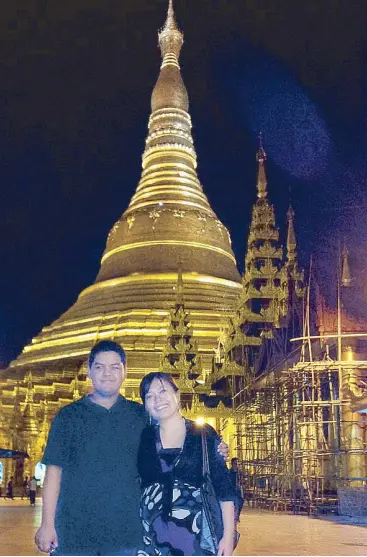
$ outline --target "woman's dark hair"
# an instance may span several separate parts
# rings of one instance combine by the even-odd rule
[[[145,399],[153,381],[156,379],[160,380],[161,382],[165,382],[169,384],[175,392],[178,392],[178,388],[171,376],[167,373],[161,372],[151,372],[145,375],[140,384],[140,396],[142,400],[143,404],[145,404]]]

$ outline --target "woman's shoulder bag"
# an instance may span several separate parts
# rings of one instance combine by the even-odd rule
[[[201,487],[202,507],[202,525],[200,543],[201,549],[213,555],[217,555],[220,540],[222,539],[224,530],[223,525],[222,513],[220,503],[215,493],[210,474],[207,443],[206,435],[204,430],[201,431],[202,451],[202,468],[203,482]]]

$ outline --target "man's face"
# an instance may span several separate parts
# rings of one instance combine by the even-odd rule
[[[111,351],[97,353],[93,363],[91,367],[88,367],[88,375],[92,381],[95,390],[100,396],[109,397],[118,394],[122,383],[125,378],[125,368],[118,353]]]

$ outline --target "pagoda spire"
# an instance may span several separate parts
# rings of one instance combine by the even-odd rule
[[[210,251],[210,261],[213,257],[222,259],[224,267],[231,266],[231,272],[220,275],[239,280],[238,272],[233,267],[235,260],[231,247],[229,234],[212,209],[204,192],[197,173],[197,157],[191,130],[192,126],[189,110],[189,97],[181,74],[179,59],[184,40],[176,22],[172,0],[170,0],[164,25],[157,34],[162,61],[158,78],[152,92],[151,107],[145,148],[142,157],[142,173],[139,183],[127,209],[111,230],[102,259],[102,266],[96,282],[102,282],[116,277],[118,273],[142,273],[148,268],[152,271],[176,273],[176,260],[181,259],[184,274],[191,272],[199,272],[209,260],[206,256],[200,257],[200,250]],[[167,256],[166,249],[172,249],[172,254]]]
[[[350,267],[349,262],[349,251],[345,244],[345,246],[342,251],[342,264],[341,281],[341,285],[345,287],[351,287],[352,285],[353,279],[351,275]]]
[[[258,166],[257,185],[257,199],[253,207],[245,260],[245,269],[243,277],[243,289],[238,301],[236,313],[230,321],[224,349],[225,353],[223,365],[217,370],[217,375],[243,375],[243,367],[239,366],[235,356],[238,351],[238,347],[244,347],[243,353],[259,351],[264,339],[273,339],[273,329],[280,327],[281,313],[281,300],[283,293],[281,282],[281,273],[284,257],[284,251],[279,239],[279,231],[276,225],[274,207],[269,202],[267,194],[267,180],[265,170],[266,155],[260,134],[257,155]]]
[[[288,227],[287,236],[287,244],[286,242],[287,250],[287,259],[288,263],[296,261],[297,255],[297,243],[295,234],[294,221],[294,216],[295,216],[293,208],[290,205],[287,214]]]
[[[10,422],[10,429],[17,430],[19,427],[19,423],[22,415],[20,402],[19,395],[19,384],[17,383],[14,390],[13,401],[13,407],[12,416]]]
[[[34,394],[33,381],[31,372],[29,372],[27,377],[24,379],[27,384],[27,390],[24,410],[21,422],[21,431],[24,436],[28,435],[37,436],[39,432],[39,425],[34,410]]]
[[[184,304],[184,287],[182,271],[182,262],[179,262],[178,267],[177,281],[176,288],[176,307],[179,306],[183,306]]]
[[[257,184],[257,195],[259,199],[263,199],[267,197],[267,181],[265,169],[266,153],[263,147],[262,133],[260,131],[259,138],[259,148],[257,152],[258,171]]]
[[[174,14],[173,1],[169,0],[167,16],[164,26],[158,33],[159,44],[162,56],[162,62],[161,69],[167,66],[174,66],[179,69],[180,68],[178,60],[183,42],[183,34],[178,28]]]
[[[185,309],[183,292],[184,288],[181,263],[179,261],[176,288],[176,294],[175,305],[170,311],[170,320],[167,332],[167,336],[165,345],[163,349],[160,365],[160,371],[170,373],[176,380],[181,392],[192,393],[195,384],[193,380],[197,379],[202,374],[202,365],[201,358],[198,353],[198,347],[197,343],[193,338],[193,329],[191,323],[191,317],[188,311]]]
[[[79,389],[79,387],[78,372],[76,372],[74,377],[73,384],[73,400],[74,402],[80,399],[81,397]]]
[[[282,273],[282,282],[284,294],[281,298],[281,303],[283,310],[283,314],[286,314],[293,301],[304,297],[304,272],[298,265],[297,242],[295,230],[295,212],[290,204],[287,214],[287,220],[288,224],[286,248],[286,258],[284,267]]]

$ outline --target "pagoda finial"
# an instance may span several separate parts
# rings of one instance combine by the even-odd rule
[[[287,240],[287,256],[288,262],[295,261],[297,254],[297,243],[295,234],[294,223],[294,212],[292,207],[290,204],[287,214],[288,227]]]
[[[259,199],[265,199],[267,196],[267,180],[265,170],[266,153],[263,147],[263,139],[262,132],[260,132],[259,137],[259,148],[257,152],[258,172],[257,186],[258,192],[257,194]]]
[[[178,31],[179,30],[176,22],[175,17],[173,5],[173,0],[169,0],[167,15],[166,21],[163,30],[174,30]]]
[[[345,244],[344,247],[342,251],[342,263],[341,282],[341,286],[347,287],[351,287],[352,285],[353,279],[351,275],[349,261],[349,251]]]
[[[158,33],[158,40],[162,58],[161,71],[157,82],[153,90],[151,101],[152,112],[166,108],[177,108],[187,112],[189,104],[187,92],[180,73],[179,59],[180,53],[183,43],[183,34],[178,28],[175,18],[172,0],[169,0],[167,15],[164,26]]]
[[[161,68],[170,65],[179,67],[178,60],[183,41],[183,34],[179,29],[176,22],[173,6],[173,1],[169,0],[167,15],[165,23],[163,27],[158,34],[159,43],[163,60]]]

